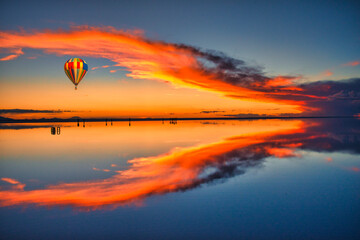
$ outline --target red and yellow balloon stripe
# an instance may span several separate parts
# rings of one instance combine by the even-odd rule
[[[65,73],[68,77],[74,84],[75,85],[75,89],[77,89],[77,86],[86,74],[88,70],[88,67],[87,63],[83,60],[79,58],[72,58],[65,62],[64,69]]]

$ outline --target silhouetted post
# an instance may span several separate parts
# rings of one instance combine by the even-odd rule
[[[77,127],[79,127],[79,119],[77,119]]]
[[[85,118],[83,121],[83,127],[85,127]]]
[[[162,118],[162,124],[164,124],[164,118]]]
[[[106,122],[106,127],[107,125],[107,119],[105,120]]]
[[[112,118],[111,120],[111,127],[113,125]]]
[[[129,118],[129,126],[131,126],[131,118]]]

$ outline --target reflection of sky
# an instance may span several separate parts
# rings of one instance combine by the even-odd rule
[[[29,206],[22,210],[16,207],[1,208],[1,233],[5,236],[19,236],[15,231],[32,236],[36,233],[43,239],[49,234],[66,237],[76,234],[84,238],[98,237],[106,231],[109,236],[136,237],[152,236],[156,237],[189,238],[201,237],[226,238],[241,237],[263,239],[278,237],[300,239],[312,237],[321,238],[339,236],[352,238],[357,232],[359,207],[358,198],[359,163],[358,159],[359,147],[357,120],[293,121],[268,120],[264,121],[230,121],[212,125],[193,122],[182,122],[175,126],[158,123],[137,122],[130,127],[125,123],[117,123],[112,127],[105,127],[103,123],[92,123],[83,128],[61,126],[61,135],[50,135],[50,128],[41,128],[14,130],[1,130],[1,177],[15,179],[26,185],[24,191],[16,189],[17,185],[2,181],[2,192],[7,191],[12,185],[14,193],[22,194],[36,190],[57,188],[65,183],[91,183],[85,187],[90,189],[92,185],[107,181],[118,174],[113,170],[122,170],[130,178],[116,183],[121,185],[136,183],[133,187],[142,187],[141,178],[147,180],[144,184],[152,183],[154,179],[162,179],[183,191],[169,194],[177,189],[160,184],[158,191],[149,192],[150,197],[125,207],[107,209],[103,211],[74,212],[74,208],[34,208]],[[192,172],[199,168],[210,172],[215,169],[224,174],[207,181],[201,174],[194,178],[190,175],[182,175],[185,185],[168,179],[174,176],[170,171],[187,169]],[[158,173],[147,178],[138,174],[150,169],[152,164]],[[237,163],[238,171],[228,171],[233,163]],[[154,160],[150,166],[140,166],[149,160]],[[109,187],[108,194],[113,194],[111,185],[102,185]],[[204,184],[198,185],[195,179],[202,179]],[[1,195],[2,204],[9,195]],[[132,159],[139,159],[143,161],[127,162]],[[179,154],[165,156],[174,151]],[[161,166],[165,166],[166,172],[161,171]],[[60,202],[48,205],[64,205]],[[328,127],[338,125],[338,129]],[[87,232],[80,230],[86,226]],[[337,223],[334,218],[343,220]],[[131,178],[131,172],[137,178]],[[117,192],[121,195],[127,192]]]

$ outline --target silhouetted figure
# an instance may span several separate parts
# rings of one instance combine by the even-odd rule
[[[112,119],[110,120],[111,122],[111,127],[113,124]]]
[[[107,125],[107,119],[105,120],[106,122],[106,127]]]
[[[131,118],[129,118],[129,126],[131,126]]]
[[[79,127],[79,119],[77,119],[77,127]]]
[[[162,124],[164,124],[164,119],[162,119]]]
[[[51,135],[55,135],[56,134],[56,130],[55,127],[51,127]]]
[[[60,127],[57,127],[56,131],[57,135],[60,135]]]
[[[175,118],[171,118],[170,120],[170,124],[176,125],[177,123],[177,119]]]
[[[83,127],[85,127],[85,120],[83,120]]]

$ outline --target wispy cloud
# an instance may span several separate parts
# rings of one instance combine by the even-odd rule
[[[2,181],[12,184],[11,188],[9,188],[13,190],[17,191],[15,190],[20,190],[22,191],[26,185],[14,179],[10,178],[1,178]]]
[[[204,110],[199,113],[202,113],[208,114],[213,113],[222,113],[226,111],[214,110]]]
[[[14,185],[21,183],[20,182],[14,179],[8,178],[1,178],[1,180],[7,182],[11,184],[15,184]]]
[[[324,76],[328,77],[333,75],[334,74],[333,71],[329,70],[325,70],[322,74]]]
[[[353,61],[351,62],[349,62],[342,65],[344,66],[355,66],[360,65],[360,61]]]
[[[71,112],[73,111],[67,110],[44,110],[26,109],[0,109],[0,114],[18,114],[35,113],[58,113]]]
[[[10,53],[14,53],[12,54],[2,58],[0,58],[0,61],[6,61],[13,60],[15,59],[21,55],[25,54],[24,53],[21,48],[11,48],[10,51]]]

